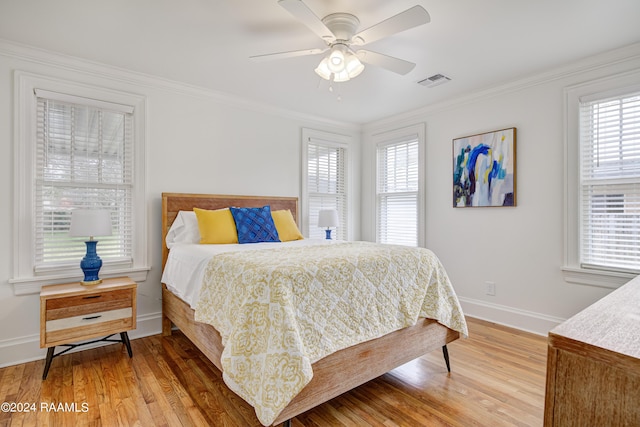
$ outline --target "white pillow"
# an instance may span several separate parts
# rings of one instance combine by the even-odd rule
[[[197,219],[194,211],[179,211],[165,239],[166,244],[169,249],[176,243],[200,243],[200,236]]]

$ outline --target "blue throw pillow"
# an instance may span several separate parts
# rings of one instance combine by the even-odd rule
[[[268,205],[261,208],[240,208],[230,207],[231,212],[235,222],[238,236],[238,241],[240,244],[245,243],[270,242],[281,242],[271,214],[270,206]]]

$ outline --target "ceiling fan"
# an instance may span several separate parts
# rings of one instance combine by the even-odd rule
[[[364,68],[363,63],[380,67],[402,75],[406,74],[416,67],[414,63],[373,51],[355,48],[383,38],[430,22],[430,16],[424,8],[418,5],[408,9],[362,31],[357,32],[360,22],[356,16],[348,13],[333,13],[320,19],[300,0],[279,0],[278,4],[285,9],[309,28],[327,44],[326,48],[305,49],[252,56],[249,58],[259,61],[320,54],[329,51],[315,70],[318,75],[327,80],[338,82],[348,81],[361,73]]]

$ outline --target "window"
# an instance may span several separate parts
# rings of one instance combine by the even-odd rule
[[[424,246],[425,242],[424,231],[424,166],[425,162],[424,153],[424,123],[403,128],[392,130],[372,135],[372,141],[375,147],[375,225],[372,230],[378,243],[395,244],[409,246]]]
[[[376,192],[375,196],[376,210],[375,233],[376,241],[380,243],[420,246],[424,245],[422,229],[424,211],[422,207],[424,187],[423,183],[424,147],[424,125],[420,124],[373,135],[372,140],[376,148]]]
[[[640,71],[635,71],[573,86],[566,89],[566,134],[565,147],[567,171],[565,177],[565,264],[563,268],[564,277],[567,282],[614,288],[621,286],[640,272]]]
[[[303,233],[310,238],[325,238],[324,230],[318,227],[318,214],[321,209],[337,209],[340,223],[333,235],[333,239],[346,240],[350,239],[348,187],[347,181],[349,137],[307,129],[303,129],[303,136],[303,158],[303,196],[304,210]]]
[[[397,244],[411,246],[418,246],[418,210],[419,188],[419,142],[416,134],[408,139],[395,142],[379,144],[377,150],[377,228],[376,236],[379,243]]]
[[[587,99],[580,102],[580,144],[581,152],[580,205],[581,241],[580,262],[582,267],[640,272],[640,92],[592,100]]]
[[[132,237],[133,149],[133,108],[110,104],[91,106],[91,101],[81,98],[72,99],[37,89],[35,217],[35,272],[50,270],[60,266],[74,266],[86,251],[83,238],[69,238],[70,215],[74,209],[89,208],[109,211],[114,228],[112,236],[99,238],[99,253],[105,266],[115,262],[132,263]]]
[[[41,284],[83,276],[78,264],[87,250],[83,238],[70,238],[69,233],[71,211],[82,208],[110,210],[113,227],[112,236],[98,238],[98,253],[104,262],[100,275],[106,277],[126,274],[137,280],[144,280],[147,271],[144,188],[144,100],[137,96],[100,90],[26,74],[17,73],[19,107],[16,143],[17,162],[15,178],[16,192],[16,207],[14,211],[15,232],[14,239],[15,252],[13,280],[17,294],[37,291]]]

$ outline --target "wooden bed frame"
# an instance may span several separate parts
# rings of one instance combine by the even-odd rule
[[[297,395],[275,420],[274,425],[282,423],[289,424],[289,420],[302,413],[416,358],[442,347],[448,365],[446,344],[459,338],[460,334],[430,319],[420,319],[416,325],[393,332],[377,339],[365,342],[334,353],[312,364],[313,377],[309,384]],[[217,209],[231,206],[244,207],[259,207],[269,204],[273,210],[290,209],[294,218],[298,220],[298,199],[290,197],[264,197],[171,193],[162,193],[162,223],[163,237],[162,264],[164,268],[169,252],[165,242],[165,236],[180,210],[191,210],[195,207],[206,209]],[[162,325],[163,337],[171,334],[172,323],[176,326],[207,356],[218,369],[222,370],[220,359],[223,348],[220,335],[212,326],[194,321],[194,311],[189,305],[173,294],[162,284]]]

